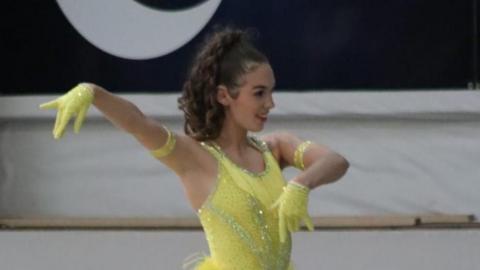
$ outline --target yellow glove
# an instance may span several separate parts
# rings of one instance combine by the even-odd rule
[[[288,231],[294,232],[299,230],[299,223],[303,220],[310,232],[314,230],[313,223],[308,213],[308,195],[311,189],[296,182],[290,181],[286,187],[285,186],[283,192],[277,200],[271,207],[271,209],[278,207],[279,219],[279,225],[280,241],[284,243],[288,233]]]
[[[52,101],[40,105],[40,109],[58,109],[58,111],[53,132],[54,139],[59,139],[64,135],[65,129],[71,117],[76,116],[74,127],[74,132],[78,133],[81,127],[89,107],[93,101],[94,97],[93,89],[87,84],[81,83],[62,96]]]

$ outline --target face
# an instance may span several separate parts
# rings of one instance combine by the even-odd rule
[[[230,97],[225,95],[222,97],[220,102],[225,105],[227,121],[233,121],[245,129],[256,132],[262,130],[267,119],[269,111],[275,106],[273,99],[272,92],[275,85],[275,80],[272,68],[268,63],[261,64],[252,71],[244,75],[240,80],[240,86],[237,90],[239,93],[236,99]]]

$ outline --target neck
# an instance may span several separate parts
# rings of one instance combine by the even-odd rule
[[[237,125],[235,125],[233,121],[228,121],[226,118],[225,120],[220,133],[219,137],[214,140],[212,140],[224,150],[228,151],[230,153],[241,156],[247,149],[249,144],[247,138],[248,130],[245,129]]]

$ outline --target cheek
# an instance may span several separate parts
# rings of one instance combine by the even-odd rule
[[[243,123],[243,125],[248,125],[248,123],[250,123],[255,120],[255,112],[251,107],[241,106],[237,106],[231,111],[232,115],[236,122],[241,123]]]
[[[231,110],[232,114],[236,119],[246,121],[250,121],[255,118],[257,113],[259,112],[262,105],[260,101],[258,100],[253,97],[249,99],[245,98],[237,100],[238,101],[233,104],[232,103]]]
[[[250,119],[255,116],[255,111],[253,108],[244,106],[239,106],[241,107],[237,107],[237,109],[234,114],[236,115],[237,119]]]

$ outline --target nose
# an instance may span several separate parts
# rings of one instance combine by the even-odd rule
[[[270,95],[270,96],[267,102],[267,105],[266,105],[269,110],[275,107],[275,104],[273,99],[273,95]]]

